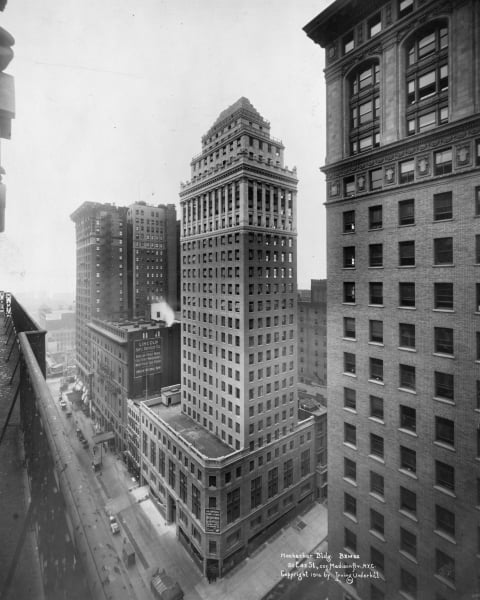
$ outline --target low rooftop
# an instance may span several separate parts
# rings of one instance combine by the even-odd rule
[[[150,404],[149,408],[161,419],[173,429],[189,444],[190,444],[202,454],[209,458],[218,458],[229,455],[236,451],[199,425],[192,419],[183,413],[181,409],[181,404],[168,407],[160,403],[156,404]]]

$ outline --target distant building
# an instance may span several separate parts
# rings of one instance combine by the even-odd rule
[[[176,208],[173,204],[153,206],[141,202],[129,206],[127,214],[128,232],[129,312],[131,318],[150,318],[150,305],[161,300],[165,300],[174,311],[179,309],[179,230],[177,225]]]
[[[180,349],[179,322],[167,327],[162,323],[155,323],[138,321],[112,322],[94,319],[87,325],[91,335],[92,355],[92,369],[93,373],[90,409],[95,420],[103,431],[113,431],[115,438],[115,447],[122,451],[128,450],[128,409],[127,400],[144,399],[157,396],[163,387],[180,383]]]
[[[329,599],[408,599],[429,600],[478,598],[480,594],[479,564],[480,536],[480,189],[480,4],[477,0],[336,0],[305,27],[306,33],[326,50],[327,138],[326,180],[328,305],[329,552],[359,555],[358,563],[373,563],[372,576],[354,576],[352,586],[339,579],[328,593]]]
[[[90,338],[91,333],[86,325],[94,318],[116,320],[128,317],[127,246],[126,242],[127,216],[127,209],[109,204],[102,204],[94,202],[84,202],[71,216],[76,226],[76,357],[77,373],[88,390],[90,386],[90,379],[93,375]]]
[[[0,138],[6,139],[10,139],[11,135],[11,122],[15,115],[15,104],[14,81],[13,77],[4,72],[14,55],[12,48],[15,42],[14,38],[9,32],[0,27]],[[0,167],[0,234],[4,231],[5,225],[6,186],[1,181],[1,176],[4,172],[3,167]],[[0,4],[0,10],[3,10],[6,2],[2,1]]]
[[[47,331],[46,338],[46,347],[47,375],[70,375],[74,373],[75,351],[75,312],[72,310],[55,310],[43,309],[39,311],[39,325]]]
[[[303,383],[311,383],[326,386],[327,382],[327,306],[326,300],[327,285],[327,280],[311,280],[311,290],[298,290],[298,365],[299,381]]]

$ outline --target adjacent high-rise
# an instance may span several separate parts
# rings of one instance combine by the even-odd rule
[[[336,585],[328,598],[448,600],[471,598],[479,594],[480,509],[480,78],[480,3],[473,0],[374,0],[370,1],[336,0],[305,27],[306,34],[326,49],[327,119],[327,195],[329,506],[329,552],[358,554],[357,563],[374,563],[376,577],[353,578],[353,584]]]

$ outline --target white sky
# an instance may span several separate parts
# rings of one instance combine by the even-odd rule
[[[123,206],[138,201],[179,204],[180,182],[190,180],[190,159],[201,151],[201,139],[222,110],[244,95],[271,124],[271,135],[284,141],[286,166],[298,168],[299,287],[309,287],[310,278],[325,277],[325,251],[324,178],[319,169],[325,158],[323,50],[308,38],[301,28],[329,4],[332,0],[81,0],[10,0],[0,19],[0,24],[16,38],[15,57],[5,72],[15,76],[16,110],[11,141],[1,140],[2,160],[7,188],[6,231],[0,235],[0,289],[75,292],[75,227],[69,216],[84,201],[110,202]]]

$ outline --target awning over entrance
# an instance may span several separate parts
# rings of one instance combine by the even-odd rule
[[[114,439],[114,433],[112,432],[104,432],[93,436],[92,439],[93,443],[97,444],[100,443]]]

